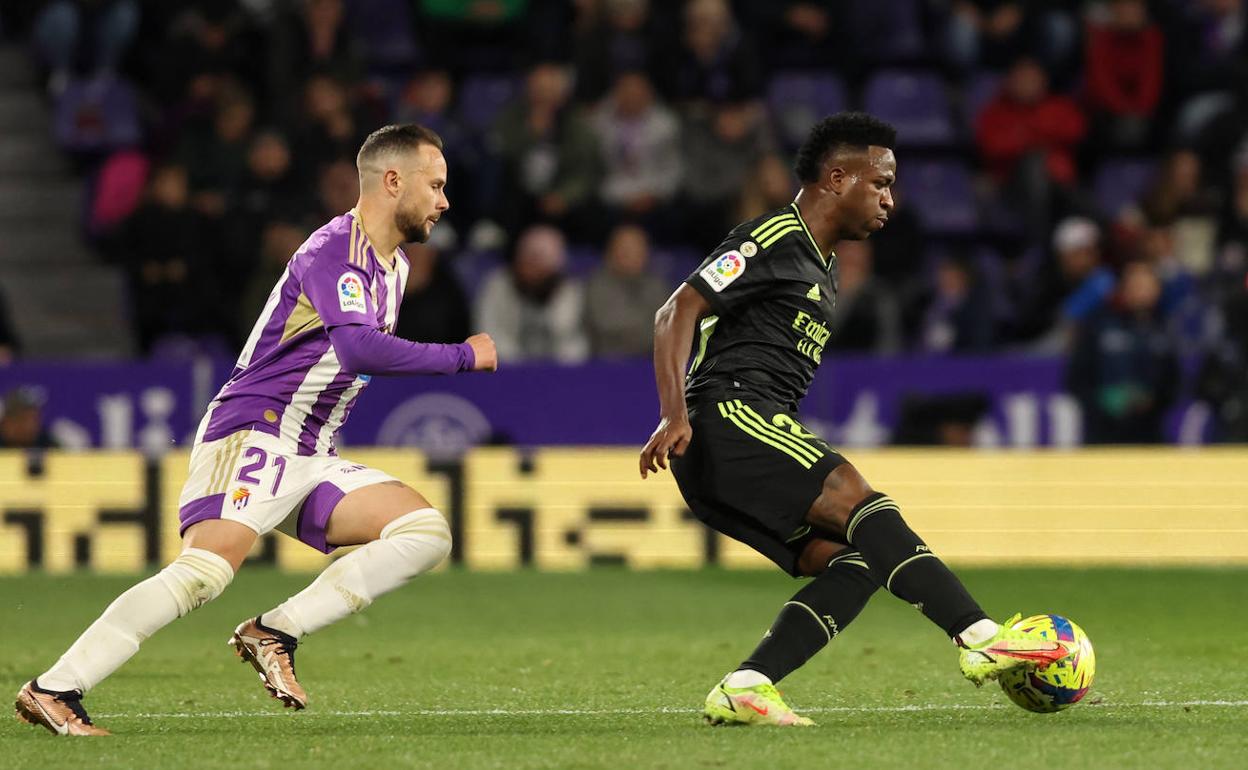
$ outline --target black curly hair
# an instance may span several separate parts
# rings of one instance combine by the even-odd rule
[[[865,149],[871,145],[893,149],[896,141],[896,129],[891,125],[871,115],[861,112],[840,112],[818,122],[812,129],[798,151],[794,167],[796,175],[803,184],[816,182],[820,177],[823,165],[830,154],[843,146]]]

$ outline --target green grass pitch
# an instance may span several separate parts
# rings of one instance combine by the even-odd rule
[[[0,767],[237,768],[335,767],[528,768],[905,767],[1186,768],[1243,767],[1248,761],[1248,619],[1244,570],[963,570],[964,579],[991,614],[1050,611],[1069,615],[1088,631],[1099,653],[1097,686],[1084,703],[1057,715],[1032,715],[1009,704],[995,684],[978,691],[959,677],[949,641],[907,605],[881,592],[854,625],[781,686],[793,706],[820,723],[811,730],[708,728],[696,714],[706,691],[747,653],[797,584],[775,573],[717,571],[639,573],[607,569],[575,574],[446,572],[424,577],[361,614],[307,639],[298,654],[299,675],[311,694],[310,709],[294,714],[266,696],[250,667],[239,664],[225,642],[235,623],[298,590],[309,578],[245,569],[225,596],[165,630],[85,701],[99,722],[116,733],[111,739],[61,739],[5,716],[0,722]],[[132,578],[85,576],[0,578],[0,682],[10,693],[47,666]]]

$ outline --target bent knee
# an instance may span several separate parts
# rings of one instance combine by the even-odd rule
[[[405,514],[395,519],[382,530],[381,539],[404,539],[420,542],[423,547],[432,551],[439,562],[449,556],[452,548],[452,533],[448,522],[444,515],[436,508],[428,507]]]
[[[849,462],[839,466],[829,473],[825,479],[820,493],[812,505],[807,517],[807,522],[839,534],[844,534],[852,509],[874,492],[863,476]]]
[[[227,559],[209,550],[191,547],[186,549],[158,575],[173,595],[180,617],[218,597],[233,579],[235,571]]]

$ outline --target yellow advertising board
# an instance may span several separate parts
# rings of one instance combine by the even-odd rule
[[[952,450],[882,450],[854,453],[853,460],[873,486],[898,500],[908,521],[936,552],[956,564],[1011,565],[1248,565],[1248,451],[1227,449],[1168,449],[999,452]],[[636,568],[687,568],[713,564],[729,567],[766,567],[767,562],[742,545],[707,530],[689,514],[669,473],[641,481],[634,450],[614,448],[551,448],[522,452],[508,447],[476,450],[457,464],[433,466],[413,451],[360,449],[346,452],[352,461],[380,468],[417,488],[450,518],[457,540],[452,560],[472,569],[580,569],[597,564],[620,564]],[[20,452],[0,452],[0,573],[86,569],[114,572],[138,572],[169,560],[178,550],[177,498],[187,470],[187,452],[174,452],[154,462],[132,452],[51,453],[35,458]],[[279,534],[261,539],[252,558],[291,570],[318,570],[329,558]]]

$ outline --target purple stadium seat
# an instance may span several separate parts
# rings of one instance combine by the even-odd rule
[[[976,71],[967,78],[962,90],[962,115],[965,125],[973,135],[976,122],[979,114],[991,99],[995,96],[1001,85],[1003,78],[1002,74],[990,71]]]
[[[501,253],[494,250],[487,251],[468,251],[455,254],[450,262],[463,289],[470,301],[475,299],[485,278],[496,268],[503,266],[505,262]]]
[[[111,75],[102,74],[90,78],[71,80],[56,100],[54,107],[54,132],[58,145],[64,150],[74,153],[96,153],[136,146],[141,138],[141,127],[135,90],[125,81]]]
[[[405,0],[352,0],[347,5],[349,26],[352,36],[358,43],[362,55],[372,69],[392,69],[414,64],[420,57],[420,49],[414,35],[410,4]]]
[[[602,263],[602,255],[599,250],[593,247],[577,245],[571,245],[567,251],[567,274],[585,282]]]
[[[1095,197],[1104,214],[1110,217],[1117,217],[1125,207],[1134,202],[1146,191],[1155,174],[1155,166],[1152,161],[1135,159],[1116,159],[1102,162],[1095,175],[1094,188]]]
[[[896,125],[899,133],[898,140],[902,145],[939,146],[952,144],[956,138],[949,101],[944,82],[939,75],[923,71],[883,70],[869,79],[864,92],[864,110]]]
[[[911,205],[917,210],[926,232],[938,235],[965,235],[975,231],[979,223],[978,211],[970,171],[959,161],[916,161],[905,164],[899,176],[899,185],[902,189],[900,205]]]
[[[858,0],[849,4],[849,22],[854,39],[859,41],[859,47],[866,56],[877,62],[912,62],[922,57],[925,52],[922,0]]]
[[[487,131],[502,108],[519,93],[519,83],[512,76],[481,74],[466,76],[460,86],[458,106],[461,118],[471,132],[479,133]]]
[[[845,109],[848,104],[845,85],[839,76],[825,73],[782,72],[776,74],[769,83],[767,97],[768,106],[782,141],[789,147],[796,147],[801,144],[812,125],[823,117]]]

